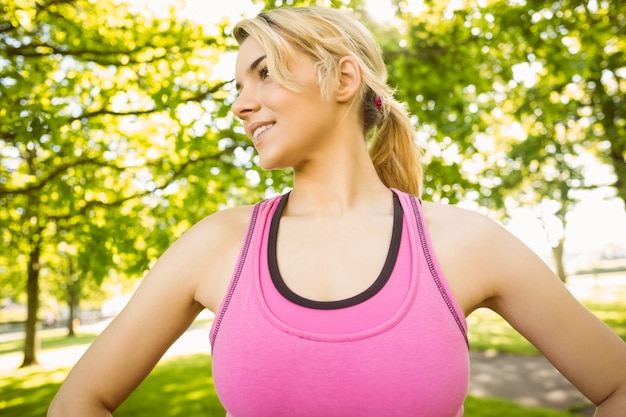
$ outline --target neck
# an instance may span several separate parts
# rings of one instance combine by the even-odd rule
[[[294,185],[286,211],[290,214],[316,213],[338,216],[352,211],[385,213],[392,209],[390,191],[380,180],[371,161],[364,138],[360,135],[353,135],[351,139],[338,139],[330,149],[325,150],[318,159],[314,156],[301,166],[294,168]]]

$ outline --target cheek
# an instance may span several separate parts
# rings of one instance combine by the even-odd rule
[[[270,89],[264,93],[264,98],[266,103],[269,108],[278,112],[289,112],[291,113],[297,111],[299,107],[297,103],[301,100],[297,95],[281,87]]]

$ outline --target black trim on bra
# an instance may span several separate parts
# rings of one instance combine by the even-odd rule
[[[323,310],[330,310],[350,307],[366,301],[378,293],[388,281],[395,266],[399,251],[402,233],[403,215],[403,210],[397,195],[393,191],[394,220],[391,241],[385,263],[379,275],[370,287],[358,294],[349,298],[335,301],[318,301],[305,298],[293,292],[285,283],[278,268],[277,255],[277,235],[281,217],[290,193],[285,194],[279,203],[271,221],[268,239],[268,264],[270,276],[275,287],[284,298],[298,305],[309,308]]]

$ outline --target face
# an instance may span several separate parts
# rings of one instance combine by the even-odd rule
[[[261,166],[265,169],[278,169],[302,165],[319,153],[337,121],[332,101],[322,99],[313,62],[308,56],[302,53],[298,55],[296,61],[288,64],[299,88],[297,92],[286,89],[277,83],[269,72],[267,66],[266,52],[256,40],[250,37],[241,44],[237,60],[235,76],[239,95],[232,107],[233,113],[242,120],[246,133],[258,151]]]

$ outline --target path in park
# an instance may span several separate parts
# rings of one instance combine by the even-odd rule
[[[479,397],[495,397],[504,398],[528,406],[536,406],[564,410],[576,409],[578,413],[587,416],[592,416],[595,409],[590,401],[585,397],[544,358],[540,356],[525,356],[484,352],[471,352],[470,357],[471,378],[470,387],[470,394]]]

